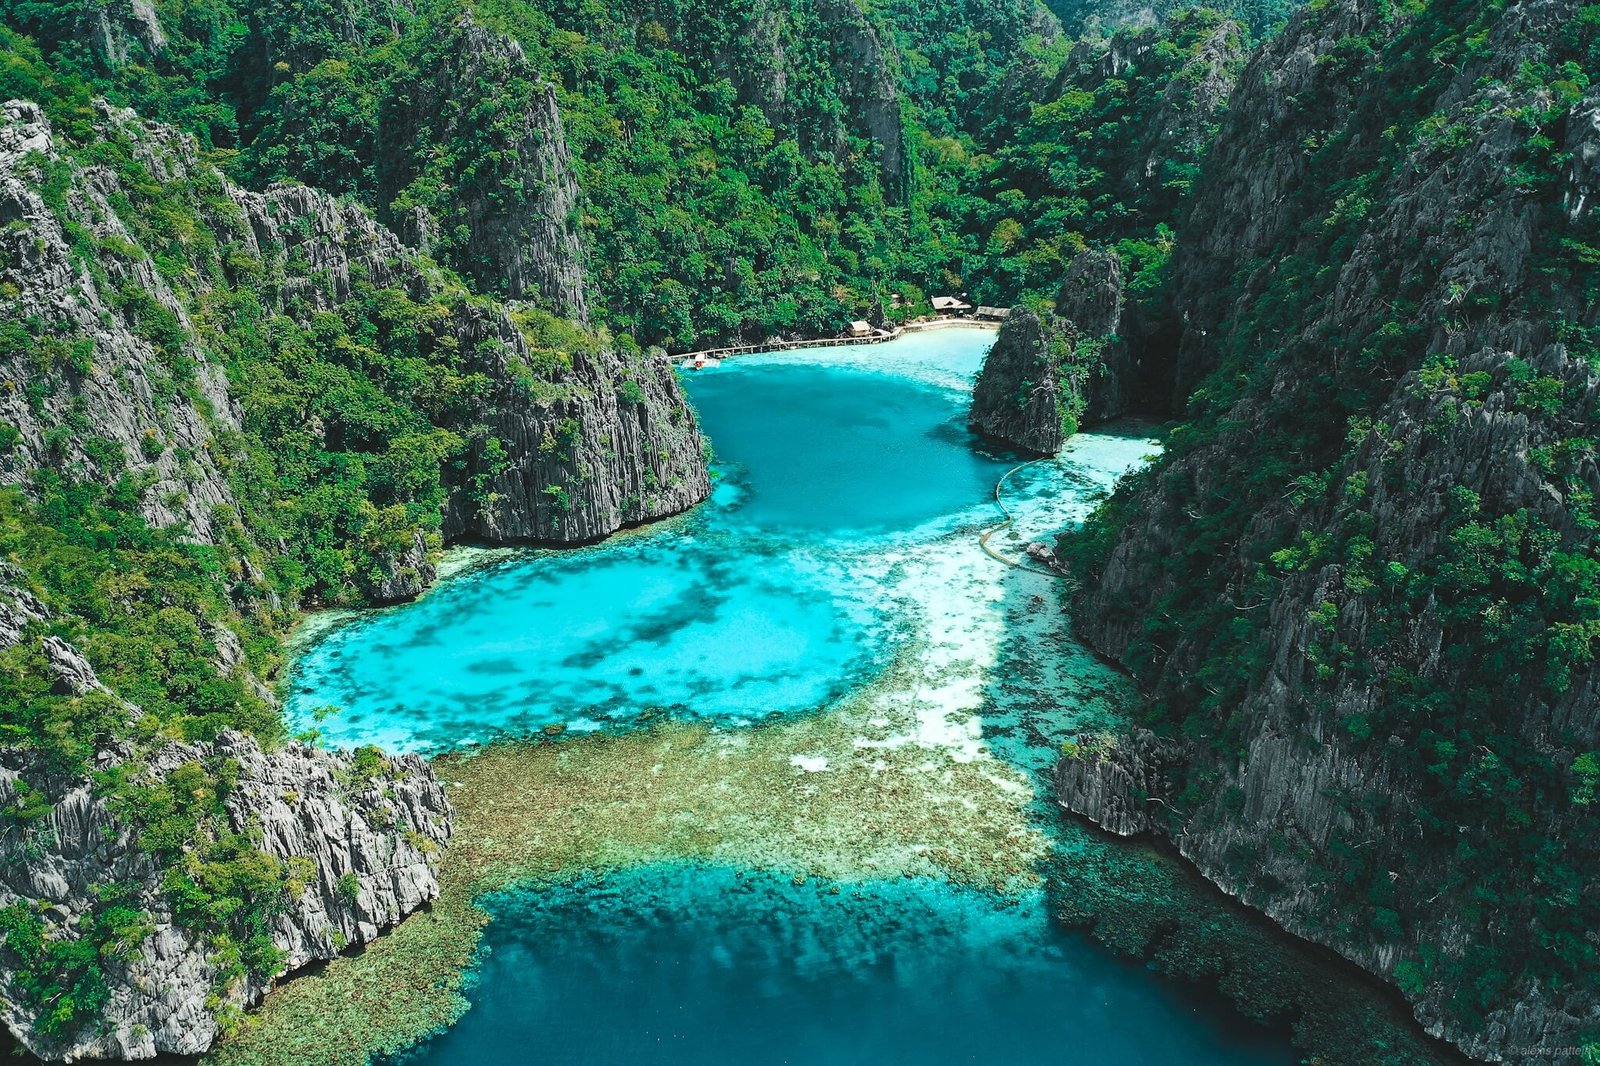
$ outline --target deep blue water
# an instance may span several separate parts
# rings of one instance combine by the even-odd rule
[[[997,456],[980,451],[966,423],[965,410],[937,385],[843,367],[771,364],[691,376],[687,390],[710,433],[722,467],[744,494],[725,520],[769,530],[833,538],[912,531],[927,523],[964,512],[984,500],[998,477],[1016,461],[1009,454]]]
[[[1045,922],[1038,897],[1009,902],[944,883],[914,879],[835,886],[711,868],[650,866],[552,891],[506,895],[493,903],[488,949],[468,1016],[416,1056],[426,1066],[537,1063],[552,1066],[702,1066],[706,1064],[829,1066],[1091,1064],[1098,1066],[1275,1066],[1295,1061],[1279,1039],[1179,990]]]

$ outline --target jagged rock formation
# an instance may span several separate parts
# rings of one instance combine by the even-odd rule
[[[969,422],[983,434],[1026,451],[1048,455],[1058,453],[1068,436],[1085,426],[1101,423],[1127,413],[1142,394],[1141,367],[1130,346],[1119,337],[1124,314],[1124,289],[1120,259],[1113,251],[1087,250],[1072,258],[1056,299],[1056,313],[1038,313],[1021,305],[1012,310],[985,361],[974,389]]]
[[[1150,118],[1133,129],[1136,142],[1130,154],[1131,162],[1121,179],[1122,186],[1139,194],[1148,194],[1170,180],[1179,179],[1187,162],[1200,156],[1211,143],[1217,118],[1226,106],[1247,55],[1245,30],[1240,23],[1228,18],[1217,23],[1197,45],[1180,75],[1168,82]],[[1152,25],[1135,34],[1114,36],[1106,42],[1099,66],[1107,78],[1121,77],[1131,65],[1141,61],[1162,39],[1158,27]],[[1078,47],[1091,50],[1097,45],[1087,41]]]
[[[902,99],[896,82],[894,49],[856,0],[817,0],[809,21],[826,32],[826,37],[802,36],[784,6],[764,0],[749,10],[744,35],[721,44],[710,61],[734,83],[741,97],[760,109],[777,129],[797,130],[807,151],[845,156],[851,136],[868,139],[876,144],[880,177],[887,202],[902,203],[909,195],[913,163],[907,153]],[[848,113],[835,115],[809,113],[809,94],[796,99],[793,87],[811,88],[794,76],[798,68],[809,79],[818,76],[817,62],[839,79],[840,95]],[[686,36],[699,33],[698,28],[685,25],[681,30]]]
[[[586,320],[585,253],[577,219],[580,191],[553,85],[539,76],[518,42],[478,23],[469,13],[459,17],[439,40],[428,41],[422,49],[420,75],[407,92],[388,102],[381,127],[382,203],[410,202],[405,189],[415,181],[433,181],[431,145],[479,142],[483,95],[508,94],[496,107],[493,153],[472,161],[470,180],[448,175],[449,197],[434,208],[446,216],[437,222],[428,219],[426,206],[400,214],[408,240],[426,250],[438,225],[465,226],[467,237],[451,258],[461,272],[473,278],[480,290],[537,302],[560,315]]]
[[[205,163],[190,138],[99,102],[66,134],[31,102],[0,105],[0,372],[14,387],[0,391],[0,486],[39,499],[42,476],[116,486],[147,523],[209,547],[220,560],[219,603],[196,619],[208,664],[190,664],[184,680],[233,678],[261,708],[272,702],[240,635],[270,636],[293,603],[279,602],[269,571],[297,547],[256,520],[281,511],[296,487],[274,481],[261,420],[277,427],[275,459],[295,444],[379,464],[392,441],[380,435],[369,452],[347,438],[361,428],[334,408],[300,408],[282,377],[262,392],[251,377],[273,363],[266,338],[316,334],[320,346],[352,348],[351,328],[403,348],[409,393],[425,397],[421,460],[399,468],[426,488],[409,503],[357,510],[379,519],[351,598],[383,603],[416,595],[436,576],[430,555],[443,537],[580,542],[693,505],[710,490],[702,444],[669,362],[529,307],[481,299],[413,252],[357,205],[298,185],[242,190]],[[182,743],[101,682],[90,659],[57,634],[31,576],[8,566],[0,590],[0,647],[29,653],[5,665],[52,675],[58,696],[89,699],[115,738],[91,753],[93,776],[52,763],[46,737],[27,749],[0,749],[0,921],[9,930],[0,1015],[25,1044],[47,1057],[190,1055],[207,1048],[235,1009],[257,1002],[274,975],[373,937],[436,892],[431,852],[448,837],[449,803],[421,760],[323,752],[294,743],[274,750],[229,729],[207,743]],[[205,887],[271,908],[270,943],[239,929],[231,952],[217,950],[217,917],[186,898],[170,881],[231,847],[270,888]],[[51,965],[38,945],[101,934],[108,899],[115,899],[118,945],[96,962],[103,998],[87,994],[62,1023],[46,1024],[36,968]],[[196,817],[183,841],[147,843],[143,803],[119,807],[125,789],[157,788],[189,766],[202,766],[223,807]],[[353,410],[382,409],[382,353],[375,347],[340,368],[326,363],[327,388],[343,389]],[[89,160],[77,139],[92,125],[96,156]]]
[[[154,5],[148,0],[119,0],[113,3],[102,5],[84,5],[79,15],[79,37],[92,49],[105,57],[111,64],[120,65],[141,52],[149,56],[159,55],[167,43],[167,36],[161,25]]]
[[[437,576],[437,568],[434,563],[427,538],[419,531],[414,534],[410,545],[400,552],[393,553],[382,561],[382,576],[372,587],[371,598],[374,604],[393,604],[413,599],[431,586]]]
[[[467,481],[475,490],[451,493],[442,530],[446,538],[469,537],[494,542],[593,542],[625,526],[685,510],[710,494],[709,476],[694,414],[682,396],[672,365],[658,350],[629,359],[606,346],[572,350],[571,375],[580,385],[564,389],[541,413],[527,408],[524,388],[508,375],[483,418],[487,433],[472,459]],[[521,335],[507,331],[504,318],[485,317],[471,325],[504,342],[515,357]],[[497,440],[508,455],[499,463],[483,451],[488,440]]]
[[[1057,762],[1054,773],[1054,787],[1063,806],[1118,836],[1132,836],[1150,831],[1156,823],[1152,818],[1153,806],[1169,802],[1167,770],[1182,759],[1181,749],[1146,730],[1138,728],[1123,738],[1083,737],[1069,743],[1069,754]]]
[[[0,969],[0,1018],[31,1052],[50,1059],[145,1058],[164,1053],[187,1055],[207,1050],[220,1034],[226,1011],[256,1004],[270,985],[270,977],[253,971],[234,974],[194,916],[180,909],[168,881],[168,864],[141,846],[138,828],[95,779],[56,772],[35,751],[0,748],[0,808],[46,807],[28,818],[9,817],[0,836],[0,909],[36,915],[46,939],[79,937],[114,888],[118,905],[139,912],[137,940],[100,960],[108,995],[96,1026],[45,1030],[15,968]],[[245,734],[226,730],[211,744],[162,743],[144,753],[128,742],[100,751],[92,767],[97,775],[127,774],[132,784],[161,782],[185,766],[228,764],[231,781],[218,831],[250,839],[282,879],[285,898],[273,921],[271,940],[286,973],[375,937],[438,894],[436,851],[449,839],[450,804],[430,766],[417,755],[385,759],[319,750],[295,743],[270,753]],[[37,637],[28,624],[46,621],[49,614],[14,567],[0,567],[0,649],[38,638],[62,687],[78,695],[93,691],[115,701],[134,722],[141,712],[108,690],[75,647],[55,636]]]
[[[1074,323],[1082,334],[1093,337],[1107,337],[1119,333],[1124,307],[1123,277],[1120,257],[1113,251],[1087,250],[1075,256],[1068,266],[1056,299],[1056,312]]]
[[[1590,165],[1595,156],[1594,93],[1525,76],[1582,39],[1574,4],[1544,0],[1396,18],[1379,4],[1347,0],[1302,15],[1258,54],[1238,84],[1172,265],[1182,320],[1174,397],[1195,393],[1194,418],[1157,473],[1117,500],[1090,533],[1076,623],[1093,645],[1128,664],[1153,701],[1147,719],[1168,741],[1142,731],[1064,763],[1056,776],[1062,804],[1122,833],[1157,828],[1223,889],[1401,987],[1427,1028],[1477,1057],[1516,1062],[1573,1061],[1600,1029],[1591,904],[1600,897],[1600,856],[1584,753],[1600,749],[1600,684],[1583,597],[1569,575],[1595,565],[1596,413],[1600,382],[1586,337],[1600,318],[1581,256],[1596,231]],[[1467,21],[1481,46],[1460,55],[1448,50]]]
[[[148,915],[149,932],[129,953],[104,964],[111,995],[96,1029],[45,1035],[14,983],[15,971],[0,971],[0,1017],[29,1050],[46,1058],[145,1058],[164,1053],[190,1055],[207,1050],[220,1034],[222,1007],[252,1007],[271,984],[253,973],[228,982],[202,930],[185,928],[163,886],[163,868],[137,846],[137,835],[95,791],[91,780],[52,779],[21,752],[0,750],[0,803],[15,803],[19,779],[44,790],[51,812],[32,826],[7,828],[0,844],[0,908],[19,904],[41,915],[51,936],[68,936],[98,905],[97,885],[135,886],[124,902]],[[449,838],[449,804],[429,765],[418,756],[395,757],[368,779],[358,776],[353,756],[295,745],[269,754],[242,733],[225,733],[209,745],[167,745],[141,766],[153,778],[190,763],[232,759],[240,772],[227,806],[231,830],[260,840],[263,852],[300,868],[303,887],[276,921],[272,943],[285,954],[285,973],[371,939],[438,894],[435,849]],[[95,768],[103,773],[125,763],[130,751],[104,751]]]
[[[835,62],[846,80],[847,98],[859,128],[837,131],[840,151],[846,134],[866,135],[878,146],[880,175],[886,200],[891,204],[904,202],[909,194],[911,165],[906,153],[901,100],[891,66],[891,52],[880,39],[877,30],[854,0],[827,0],[819,4],[818,17],[833,35],[836,49]]]
[[[53,432],[72,421],[75,410],[91,411],[96,436],[115,443],[152,485],[140,504],[152,525],[185,524],[201,541],[213,542],[215,508],[231,501],[231,491],[208,446],[215,431],[238,431],[237,411],[228,400],[225,374],[212,363],[201,364],[194,378],[199,399],[211,409],[211,424],[191,405],[166,406],[153,385],[168,376],[152,341],[137,334],[115,306],[115,285],[139,286],[186,325],[186,314],[150,258],[108,262],[105,287],[73,261],[63,223],[44,202],[29,157],[57,160],[51,129],[41,110],[31,102],[10,101],[0,107],[0,263],[0,278],[16,288],[5,313],[19,323],[45,324],[88,345],[83,361],[70,369],[47,365],[29,373],[26,351],[8,352],[6,375],[18,383],[31,379],[31,388],[0,389],[0,420],[17,431],[18,438],[0,463],[0,481],[15,482],[48,465],[93,470],[99,464],[87,453],[88,435]],[[104,172],[85,174],[71,209],[95,220],[100,240],[132,241],[108,200],[117,190]],[[175,131],[153,128],[139,132],[158,181],[178,176],[160,162],[186,151]],[[147,454],[147,431],[172,444],[152,459]],[[47,389],[41,379],[58,374],[71,375],[72,388]]]
[[[1141,347],[1124,338],[1125,290],[1121,260],[1115,251],[1091,249],[1078,253],[1068,265],[1056,298],[1056,313],[1071,324],[1077,337],[1067,376],[1070,409],[1078,410],[1077,425],[1082,428],[1114,419],[1143,404],[1148,390]]]
[[[969,421],[980,433],[1025,451],[1043,455],[1055,455],[1076,427],[1070,402],[1076,398],[1069,390],[1066,365],[1072,354],[1075,336],[1069,324],[1047,312],[1043,317],[1027,307],[1013,308],[992,348],[988,352],[973,391]]]
[[[1012,118],[986,131],[995,141],[994,158],[981,160],[988,203],[980,216],[988,228],[989,256],[962,268],[981,303],[1000,304],[1052,293],[1073,255],[1087,248],[1120,248],[1133,300],[1158,299],[1163,267],[1203,157],[1244,62],[1247,38],[1240,25],[1209,8],[1195,8],[1141,29],[1124,29],[1110,37],[1087,36],[1076,41],[1049,85],[1020,112],[1008,105]],[[1170,364],[1170,338],[1115,328],[1136,360],[1153,366]],[[1105,269],[1091,257],[1076,268]]]
[[[0,235],[6,265],[0,277],[16,287],[13,309],[19,319],[36,319],[67,344],[91,346],[88,365],[44,368],[54,387],[0,394],[0,419],[20,431],[0,480],[24,483],[32,470],[51,463],[93,472],[101,461],[84,450],[87,438],[51,432],[82,409],[134,474],[154,479],[140,503],[153,526],[184,524],[195,538],[215,543],[221,516],[237,505],[218,442],[238,433],[245,414],[230,394],[226,373],[194,340],[196,329],[184,297],[145,254],[105,255],[101,280],[75,259],[64,225],[86,225],[102,244],[137,250],[137,243],[114,207],[121,191],[112,172],[75,170],[61,219],[41,197],[42,173],[30,159],[61,161],[49,124],[35,105],[13,101],[0,128],[0,221],[18,223]],[[444,335],[494,387],[483,407],[465,412],[460,429],[472,432],[468,455],[448,473],[447,537],[468,534],[492,540],[593,541],[629,524],[682,510],[704,497],[710,486],[694,420],[666,361],[649,353],[626,357],[610,345],[592,342],[543,382],[532,370],[542,358],[510,311],[462,301],[440,324]],[[260,194],[237,188],[200,163],[190,142],[176,132],[103,107],[99,119],[132,141],[152,174],[168,182],[215,182],[239,213],[215,225],[236,240],[240,257],[286,270],[279,300],[299,302],[307,313],[339,309],[360,283],[426,295],[441,285],[393,235],[358,207],[301,186],[279,186]],[[173,317],[192,358],[201,406],[171,402],[160,393],[170,358],[111,293],[131,287],[144,291]],[[413,547],[395,555],[395,566],[410,576],[369,590],[379,600],[392,600],[426,584],[426,568]],[[20,380],[24,352],[12,353]]]

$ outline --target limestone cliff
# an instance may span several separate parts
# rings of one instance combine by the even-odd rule
[[[282,744],[269,688],[274,642],[302,597],[385,603],[415,595],[435,578],[431,557],[442,537],[583,542],[696,503],[709,489],[702,444],[669,362],[525,304],[485,300],[414,252],[357,205],[298,185],[244,190],[215,170],[188,137],[93,100],[59,125],[29,101],[0,104],[0,440],[0,479],[10,523],[30,506],[60,505],[62,485],[100,485],[143,521],[102,538],[164,545],[212,582],[190,613],[144,583],[103,582],[95,610],[174,612],[154,625],[188,634],[140,678],[166,704],[165,685],[199,687],[182,698],[201,715],[150,711],[103,683],[136,648],[100,638],[103,619],[50,616],[51,575],[6,564],[0,582],[0,671],[29,681],[39,702],[62,701],[94,718],[86,760],[44,735],[9,737],[26,746],[0,749],[1,1017],[27,1046],[50,1058],[199,1053],[280,974],[372,937],[435,894],[432,851],[448,837],[449,805],[424,762]],[[316,585],[295,576],[320,559],[335,561]],[[349,506],[322,507],[333,491],[362,494]],[[219,726],[247,718],[267,741]]]
[[[0,418],[20,432],[0,479],[19,483],[48,463],[94,472],[105,460],[84,450],[89,438],[52,432],[82,411],[118,448],[118,461],[150,484],[140,503],[153,526],[181,523],[198,539],[215,541],[223,515],[237,512],[225,443],[247,417],[191,317],[198,295],[158,270],[117,210],[127,197],[111,170],[78,168],[59,152],[49,123],[34,105],[14,101],[0,126],[0,220],[12,223],[0,237],[7,258],[0,276],[13,287],[8,313],[48,330],[64,350],[85,352],[82,365],[68,356],[32,374],[33,387],[0,393]],[[449,494],[446,536],[469,534],[491,540],[592,541],[628,524],[680,511],[704,497],[709,485],[697,429],[668,363],[656,353],[625,353],[604,339],[576,331],[561,335],[571,351],[551,353],[529,323],[546,320],[513,307],[453,298],[429,340],[464,359],[464,371],[481,374],[490,387],[473,406],[449,417],[448,426],[469,436],[466,453],[444,473]],[[262,193],[239,189],[201,162],[189,140],[164,127],[141,123],[131,113],[102,109],[99,121],[129,142],[159,181],[213,185],[219,195],[205,205],[217,230],[231,239],[235,262],[282,276],[275,295],[296,316],[341,309],[357,287],[393,288],[424,298],[443,298],[448,284],[360,208],[301,186],[279,186]],[[172,344],[192,361],[196,403],[170,403],[172,353],[112,290],[145,292],[174,322]],[[396,587],[369,590],[382,600],[419,587],[426,568],[408,534],[394,551],[397,565],[414,575]],[[115,250],[90,270],[70,244],[69,228]],[[45,203],[41,187],[52,164],[70,180],[58,209]],[[23,381],[26,352],[16,351],[9,370]]]
[[[468,12],[435,38],[420,42],[413,84],[387,102],[380,129],[381,201],[388,205],[410,242],[429,252],[438,228],[465,228],[465,238],[451,247],[450,260],[483,291],[537,302],[558,314],[583,320],[587,317],[583,245],[577,217],[580,194],[554,87],[531,64],[518,42],[478,23]],[[468,174],[438,172],[433,146],[450,144],[469,146],[474,155],[451,164]],[[441,182],[448,193],[437,199],[408,188]],[[495,100],[493,115],[485,115],[485,96]],[[462,91],[470,86],[484,86],[484,93]]]
[[[743,32],[731,40],[711,42],[697,40],[701,28],[688,22],[674,30],[685,39],[682,46],[691,52],[710,45],[706,60],[730,80],[744,100],[759,108],[776,129],[795,132],[807,152],[847,156],[851,138],[865,139],[873,144],[885,198],[891,204],[903,203],[909,195],[913,166],[905,141],[904,106],[896,79],[897,58],[892,44],[858,0],[816,0],[800,19],[783,4],[763,0],[751,5],[743,21]],[[813,106],[818,81],[837,93],[846,110],[842,114]]]
[[[1124,288],[1120,259],[1113,251],[1087,250],[1076,255],[1069,264],[1056,299],[1056,311],[1040,313],[1022,305],[1012,310],[985,360],[974,389],[969,422],[987,436],[1036,454],[1056,454],[1069,436],[1080,428],[1117,418],[1140,405],[1146,392],[1144,370],[1134,349],[1120,338],[1124,315]]]
[[[0,1018],[30,1051],[49,1059],[133,1058],[204,1052],[218,1036],[230,1012],[257,1003],[275,977],[369,940],[438,894],[436,850],[449,838],[450,805],[430,767],[420,757],[365,758],[292,744],[269,753],[247,735],[226,731],[209,743],[158,742],[144,750],[127,741],[100,751],[89,775],[64,774],[29,749],[0,749],[0,807],[8,812],[0,843],[0,912],[8,934],[0,976]],[[194,910],[175,886],[190,878],[206,883],[195,847],[176,865],[148,845],[149,819],[157,815],[143,805],[121,806],[106,782],[118,779],[120,788],[159,785],[184,769],[225,766],[228,785],[219,815],[205,826],[204,844],[238,838],[257,850],[260,877],[279,898],[268,902],[271,971],[239,966],[216,948],[214,919]],[[83,937],[109,907],[132,916],[112,951],[103,948],[95,983],[104,999],[93,1026],[44,1024],[28,958],[14,939],[32,924],[46,943]],[[105,687],[81,652],[57,636],[41,634],[49,613],[14,568],[0,568],[0,649],[39,640],[63,690],[115,700],[135,724],[142,713]],[[90,995],[81,976],[70,988],[74,996]]]
[[[1014,308],[986,357],[973,391],[969,421],[980,433],[1021,450],[1042,455],[1054,455],[1076,427],[1066,365],[1071,357],[1075,336],[1070,324],[1047,312],[1042,316],[1027,307]]]
[[[1597,228],[1587,189],[1596,140],[1593,89],[1539,77],[1591,44],[1574,4],[1545,0],[1397,15],[1382,5],[1347,0],[1304,13],[1254,58],[1231,101],[1172,264],[1180,336],[1173,396],[1190,397],[1192,415],[1161,463],[1064,546],[1080,558],[1077,626],[1096,647],[1128,664],[1150,698],[1145,729],[1111,744],[1084,744],[1057,772],[1061,802],[1120,833],[1157,829],[1228,892],[1398,985],[1428,1029],[1478,1057],[1517,1062],[1571,1061],[1600,1034],[1593,904],[1600,892],[1591,753],[1600,749],[1600,683],[1582,573],[1595,566],[1596,414],[1600,385],[1589,337],[1599,318],[1586,255]]]
[[[1120,257],[1114,251],[1091,249],[1076,254],[1067,266],[1056,299],[1056,313],[1071,324],[1078,338],[1067,372],[1068,407],[1076,411],[1078,428],[1102,423],[1149,405],[1150,371],[1146,366],[1145,346],[1127,339],[1125,284]]]

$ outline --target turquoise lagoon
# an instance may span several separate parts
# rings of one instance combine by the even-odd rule
[[[989,559],[977,537],[999,521],[993,486],[1009,470],[1005,499],[1018,521],[991,545],[1010,558],[1072,521],[1157,446],[1142,429],[1078,435],[1060,460],[1029,465],[974,438],[963,419],[971,385],[993,333],[958,328],[912,335],[890,344],[749,356],[684,379],[716,451],[714,498],[691,514],[581,551],[457,551],[456,575],[413,605],[321,620],[307,632],[292,677],[291,714],[335,742],[434,752],[535,732],[624,731],[656,717],[705,720],[734,732],[764,720],[865,704],[872,735],[855,738],[862,759],[896,745],[954,762],[996,765],[999,784],[1032,795],[1030,816],[1047,834],[1056,817],[1045,800],[1045,776],[1061,737],[1117,723],[1126,687],[1070,637],[1053,579]],[[1053,925],[1037,885],[993,893],[920,876],[826,881],[715,866],[654,864],[496,898],[465,1018],[406,1059],[423,1063],[1003,1063],[1286,1063],[1294,1060],[1281,1034],[1268,1034]],[[827,760],[795,752],[795,774],[828,773]]]
[[[908,616],[966,595],[972,575],[957,573],[941,587],[903,588],[907,555],[936,555],[952,538],[971,543],[977,530],[999,521],[991,496],[996,480],[1020,460],[986,447],[965,428],[965,399],[992,332],[960,328],[913,335],[888,345],[746,357],[688,377],[685,383],[717,452],[714,498],[688,516],[584,550],[477,553],[478,563],[412,605],[381,611],[331,616],[314,623],[291,675],[290,714],[302,727],[315,725],[330,743],[435,752],[556,726],[579,731],[622,726],[659,714],[740,724],[825,706],[883,665],[906,633]],[[1016,498],[1042,500],[1031,535],[1049,536],[1153,447],[1143,435],[1084,434],[1063,463],[1027,470],[1009,485]]]

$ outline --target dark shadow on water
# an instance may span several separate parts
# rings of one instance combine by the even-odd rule
[[[1196,1010],[1224,1020],[1230,1031],[1262,1033],[1263,1018],[1274,1034],[1332,1065],[1363,1066],[1399,1052],[1410,1066],[1456,1066],[1469,1061],[1422,1030],[1398,991],[1330,950],[1292,936],[1263,915],[1224,894],[1166,842],[1117,838],[1061,811],[1054,799],[1051,774],[1061,742],[1134,712],[1138,695],[1118,664],[1103,659],[1073,636],[1063,603],[1064,582],[1012,568],[1002,580],[1007,634],[985,692],[984,736],[993,751],[1034,778],[1036,814],[1054,844],[1045,872],[1051,917],[1096,951],[1115,957],[1123,968],[1171,986]]]

